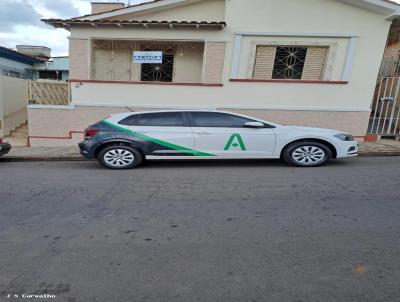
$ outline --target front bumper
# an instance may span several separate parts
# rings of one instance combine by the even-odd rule
[[[0,156],[7,154],[11,149],[11,145],[7,143],[3,143],[1,144],[0,145]]]
[[[341,141],[339,145],[338,151],[337,158],[343,158],[354,157],[358,156],[359,147],[357,141]]]

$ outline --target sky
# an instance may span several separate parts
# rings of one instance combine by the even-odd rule
[[[5,47],[14,48],[18,44],[47,46],[52,49],[52,56],[57,56],[68,55],[68,40],[69,32],[63,29],[56,29],[41,22],[40,19],[45,18],[60,18],[64,19],[84,15],[90,13],[90,0],[0,0],[0,45]],[[96,2],[123,2],[132,4],[136,4],[142,2],[146,2],[149,0],[96,0]],[[400,0],[396,0],[399,4]]]
[[[14,49],[17,44],[46,46],[52,49],[52,56],[59,56],[68,55],[68,40],[69,32],[63,29],[56,29],[40,21],[43,18],[60,18],[65,19],[91,13],[90,0],[0,0],[0,46],[3,46]],[[121,2],[133,4],[144,2],[140,0],[107,0],[109,1],[96,0],[96,2]]]

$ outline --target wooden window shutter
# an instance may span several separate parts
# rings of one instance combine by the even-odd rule
[[[203,83],[222,83],[223,79],[224,65],[225,61],[226,43],[224,42],[207,42],[205,45],[205,62],[203,78]]]
[[[273,71],[276,52],[276,47],[274,46],[266,46],[262,45],[257,47],[255,63],[253,75],[254,80],[255,79],[271,79]]]
[[[328,48],[326,47],[308,47],[307,54],[304,67],[302,76],[302,80],[322,80],[323,76],[326,59]]]

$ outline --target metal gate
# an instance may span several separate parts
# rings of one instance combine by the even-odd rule
[[[379,73],[375,90],[372,106],[372,111],[368,129],[368,133],[373,135],[393,137],[400,137],[400,30],[400,23],[396,25],[394,21],[390,30]]]
[[[395,76],[393,77],[382,77],[378,78],[372,106],[372,112],[369,124],[368,133],[383,136],[387,136],[396,137],[400,136],[400,93],[399,95],[400,87],[400,76]]]

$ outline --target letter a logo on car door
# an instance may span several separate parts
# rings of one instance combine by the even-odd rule
[[[226,151],[230,150],[232,148],[236,148],[241,147],[239,148],[243,151],[246,151],[246,148],[242,138],[240,135],[241,134],[233,134],[229,139],[224,149]]]

